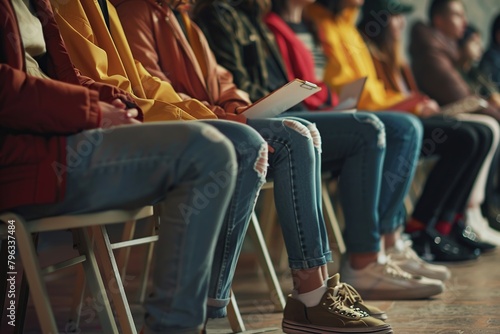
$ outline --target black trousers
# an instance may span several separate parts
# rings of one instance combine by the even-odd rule
[[[422,194],[417,202],[412,217],[431,226],[440,220],[452,221],[456,214],[465,212],[468,199],[475,181],[492,144],[493,134],[486,125],[440,116],[421,120],[424,127],[424,138],[420,157],[437,157],[437,161],[427,178]]]

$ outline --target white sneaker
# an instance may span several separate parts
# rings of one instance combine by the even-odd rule
[[[479,208],[471,208],[466,211],[466,224],[471,227],[481,241],[500,246],[500,232],[490,227],[488,222],[486,218],[482,214]]]
[[[347,263],[343,266],[341,275],[344,281],[356,287],[356,290],[362,295],[364,299],[390,300],[417,299],[427,298],[438,294],[444,291],[444,285],[442,281],[428,278],[423,276],[414,276],[404,271],[395,264],[388,258],[385,263],[377,262],[371,264],[360,270],[355,270]]]
[[[429,278],[436,279],[443,281],[450,279],[451,273],[447,267],[442,265],[436,265],[423,261],[412,248],[412,240],[405,240],[399,239],[396,243],[394,247],[386,251],[387,256],[404,271],[405,271],[413,275],[422,276]]]

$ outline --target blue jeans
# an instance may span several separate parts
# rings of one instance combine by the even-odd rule
[[[346,223],[344,238],[348,252],[353,253],[376,252],[380,250],[381,235],[393,231],[404,222],[404,212],[403,201],[411,183],[418,159],[422,135],[422,126],[419,120],[411,115],[392,113],[368,113],[364,112],[350,113],[326,112],[289,112],[284,114],[285,117],[294,116],[300,117],[314,123],[320,131],[323,142],[322,163],[322,171],[330,171],[339,176],[339,192]]]
[[[292,269],[304,269],[321,266],[331,259],[331,254],[321,208],[320,185],[320,141],[319,133],[311,123],[300,119],[259,119],[257,120],[248,120],[248,125],[257,131],[274,150],[269,156],[269,177],[274,180],[274,189],[276,206],[289,258],[289,264]],[[241,224],[238,232],[234,231],[224,244],[219,243],[217,247],[214,262],[214,267],[220,270],[213,270],[209,291],[209,304],[207,317],[212,318],[217,318],[226,316],[226,308],[230,298],[230,288],[236,264],[241,248],[247,223],[243,229]],[[237,184],[232,204],[228,212],[229,216],[242,217],[248,213],[248,209],[253,209],[253,205],[249,206],[247,202],[238,200],[239,197],[245,195],[254,184]],[[234,142],[236,150],[244,146]]]
[[[160,208],[161,226],[157,245],[152,297],[146,301],[146,333],[199,333],[205,319],[208,286],[215,247],[225,212],[235,185],[236,175],[236,156],[232,145],[219,131],[200,122],[161,122],[132,126],[122,126],[105,130],[99,129],[86,131],[68,137],[67,178],[66,195],[61,203],[21,207],[15,210],[28,219],[65,214],[72,214],[122,208],[129,209],[154,204]],[[226,123],[228,127],[246,132],[248,127],[234,123]]]

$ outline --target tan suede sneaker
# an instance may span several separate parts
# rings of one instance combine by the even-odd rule
[[[335,285],[335,280],[330,279],[328,282],[328,288],[318,305],[313,307],[307,307],[301,302],[289,296],[287,302],[284,312],[284,318],[282,324],[282,328],[285,333],[335,334],[348,333],[367,333],[388,334],[393,333],[392,328],[381,320],[375,318],[370,316],[364,311],[359,312],[354,309],[344,305],[344,297],[340,292],[342,285]]]
[[[361,313],[365,313],[370,316],[380,320],[387,320],[388,317],[386,313],[375,306],[364,303],[363,299],[356,289],[349,284],[340,282],[340,275],[336,274],[328,279],[328,286],[340,286],[339,291],[344,305],[356,311]]]

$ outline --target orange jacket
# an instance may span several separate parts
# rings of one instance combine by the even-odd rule
[[[199,63],[175,15],[167,5],[161,5],[152,0],[110,0],[115,6],[134,56],[151,74],[171,83],[175,90],[184,98],[195,98],[207,105],[219,118],[240,121],[244,118],[236,114],[235,108],[248,105],[250,101],[247,94],[237,88],[233,82],[232,74],[224,68],[218,65],[205,37],[196,24],[191,21],[191,25],[200,43],[207,70],[207,78],[205,79]]]

